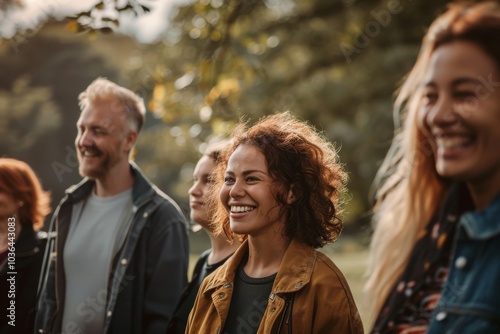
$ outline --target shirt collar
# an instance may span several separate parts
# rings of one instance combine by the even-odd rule
[[[486,209],[479,211],[472,211],[464,213],[460,218],[460,224],[464,229],[469,238],[483,240],[488,239],[500,234],[500,194],[495,199]]]

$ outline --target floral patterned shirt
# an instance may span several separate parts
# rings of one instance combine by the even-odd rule
[[[472,202],[464,184],[453,184],[450,188],[441,207],[421,234],[409,258],[408,265],[396,283],[384,304],[372,330],[372,334],[393,333],[412,334],[425,333],[428,327],[432,313],[439,299],[448,274],[448,265],[451,255],[454,236],[458,219],[463,212],[471,208]]]

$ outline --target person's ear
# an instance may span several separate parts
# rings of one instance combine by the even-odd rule
[[[287,198],[287,204],[289,204],[289,205],[294,203],[296,199],[296,197],[294,193],[295,186],[292,184],[289,189],[288,191]]]
[[[138,135],[136,131],[129,131],[125,139],[125,147],[126,151],[131,151],[134,146]]]

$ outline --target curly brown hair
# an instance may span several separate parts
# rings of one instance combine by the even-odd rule
[[[338,160],[337,152],[333,145],[310,125],[297,119],[288,112],[284,112],[264,117],[248,129],[243,121],[238,125],[232,135],[231,143],[221,155],[221,160],[214,173],[214,181],[212,195],[209,201],[213,216],[214,232],[225,234],[231,241],[233,237],[230,230],[228,212],[217,197],[224,182],[224,174],[229,158],[238,146],[246,144],[255,146],[264,154],[270,175],[273,179],[275,198],[280,207],[280,215],[286,218],[284,237],[291,239],[299,239],[316,249],[336,240],[342,229],[342,223],[339,217],[341,210],[341,195],[344,191],[347,180],[347,176]],[[286,199],[291,189],[295,200],[289,204]]]

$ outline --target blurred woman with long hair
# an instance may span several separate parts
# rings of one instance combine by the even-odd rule
[[[500,279],[496,255],[500,249],[499,228],[498,195],[500,191],[500,9],[498,2],[489,1],[480,3],[455,3],[432,23],[425,37],[416,63],[400,89],[395,104],[395,112],[401,119],[391,148],[378,174],[378,188],[374,219],[375,230],[371,245],[370,274],[365,290],[368,312],[374,324],[373,333],[425,333],[431,321],[444,326],[438,328],[437,333],[459,333],[500,332],[498,321],[500,314],[498,288],[490,283]],[[483,320],[484,327],[473,327]]]

